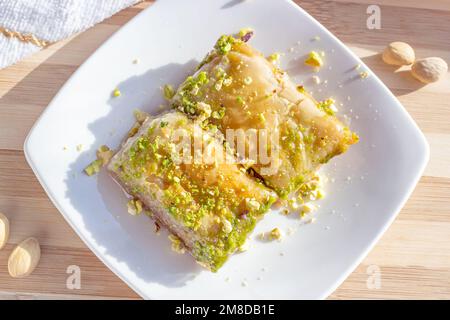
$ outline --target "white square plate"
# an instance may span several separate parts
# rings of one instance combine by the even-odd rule
[[[233,299],[323,298],[330,294],[360,262],[393,220],[406,201],[422,173],[429,155],[427,142],[415,123],[387,88],[373,75],[364,80],[359,77],[360,70],[368,70],[364,64],[320,24],[290,0],[257,0],[249,1],[229,0],[159,1],[134,19],[119,31],[85,62],[65,85],[34,126],[25,143],[25,153],[29,163],[54,204],[91,250],[113,271],[144,298],[164,299],[201,298]],[[298,218],[288,218],[278,213],[269,213],[257,227],[254,234],[277,226],[284,230],[290,227],[298,230],[281,242],[263,243],[253,238],[250,251],[233,256],[217,274],[204,271],[189,255],[179,255],[171,251],[166,235],[155,236],[152,223],[146,216],[132,217],[126,211],[126,196],[104,171],[96,177],[88,177],[82,173],[84,167],[95,158],[95,150],[104,143],[115,149],[134,122],[132,109],[139,108],[155,113],[163,101],[160,87],[167,83],[178,85],[211,48],[220,34],[237,32],[241,27],[253,27],[256,32],[251,44],[266,54],[283,51],[282,64],[296,82],[305,84],[319,100],[331,96],[345,105],[339,107],[341,116],[345,114],[352,120],[351,127],[360,135],[361,141],[346,154],[335,159],[325,167],[331,181],[327,187],[327,196],[321,203],[316,223],[300,226]],[[326,64],[317,75],[328,84],[313,85],[310,79],[313,73],[303,66],[304,55],[311,50],[325,51]],[[123,96],[111,99],[111,93],[118,86]],[[83,144],[83,152],[75,150],[78,144]],[[359,62],[362,66],[359,71],[354,68]],[[139,64],[131,63],[137,58],[141,59]]]

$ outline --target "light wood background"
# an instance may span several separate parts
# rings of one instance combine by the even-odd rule
[[[296,1],[356,52],[389,87],[404,105],[424,132],[431,146],[431,160],[418,186],[396,220],[373,250],[344,283],[331,295],[330,299],[391,298],[450,299],[450,76],[436,84],[423,86],[404,72],[395,73],[375,55],[389,42],[399,40],[411,43],[419,57],[440,56],[450,63],[450,0],[332,0]],[[8,216],[11,222],[12,234],[8,245],[0,253],[0,299],[88,298],[139,298],[136,294],[96,258],[76,235],[51,203],[26,162],[23,152],[23,142],[32,125],[64,83],[86,58],[110,36],[143,9],[151,5],[152,1],[145,1],[120,13],[89,30],[68,40],[55,44],[15,65],[0,71],[0,210]],[[30,277],[20,280],[10,278],[7,271],[7,258],[14,245],[29,236],[36,236],[42,244],[42,259],[37,269]],[[66,267],[73,264],[82,268],[82,290],[66,290]],[[366,29],[367,5],[380,4],[382,16],[382,30]],[[368,289],[366,282],[368,278],[367,267],[376,264],[381,270],[381,289]]]

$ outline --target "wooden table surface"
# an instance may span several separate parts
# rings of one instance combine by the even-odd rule
[[[450,75],[437,84],[423,86],[404,72],[394,73],[390,67],[383,64],[377,54],[391,41],[400,40],[411,43],[419,57],[440,56],[450,63],[450,0],[331,0],[296,1],[336,35],[364,60],[375,73],[384,81],[403,104],[424,132],[431,146],[431,160],[415,191],[398,217],[377,245],[342,285],[331,295],[330,299],[389,298],[450,299]],[[23,151],[23,142],[32,125],[64,83],[86,58],[120,27],[151,4],[150,0],[123,11],[91,29],[68,40],[55,44],[15,65],[0,71],[0,210],[10,218],[12,231],[9,243],[0,253],[0,299],[65,298],[139,298],[136,294],[107,268],[84,244],[72,230],[50,201],[26,162]],[[7,258],[15,244],[30,236],[38,238],[42,246],[42,258],[36,271],[26,279],[12,279],[7,273]],[[367,5],[377,3],[381,9],[381,30],[370,30],[366,28]],[[82,286],[80,290],[66,289],[67,269],[68,265],[79,265],[82,271]],[[377,289],[367,285],[372,264],[380,271],[381,286]]]

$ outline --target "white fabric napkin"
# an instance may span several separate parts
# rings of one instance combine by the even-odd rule
[[[78,32],[83,31],[109,17],[117,12],[142,0],[0,0],[0,69],[10,65],[43,48],[46,42],[51,43],[64,39]]]

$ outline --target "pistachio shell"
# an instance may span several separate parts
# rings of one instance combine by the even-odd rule
[[[6,244],[8,240],[9,236],[9,221],[5,215],[0,212],[0,249],[2,249]]]
[[[426,83],[430,83],[438,81],[442,77],[448,72],[448,66],[446,62],[442,59],[438,57],[430,57],[423,59],[417,60],[413,65],[411,71],[413,76],[422,82]]]
[[[25,277],[31,274],[39,263],[41,253],[39,243],[37,239],[31,237],[18,244],[11,254],[8,261],[8,270],[10,275],[15,278],[20,278]]]
[[[415,60],[415,53],[412,47],[408,44],[404,42],[391,42],[385,49],[382,56],[384,62],[391,65],[395,65],[399,66],[412,64]]]

